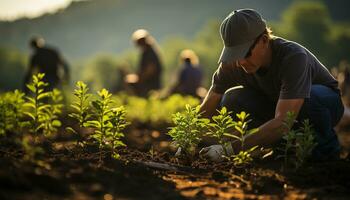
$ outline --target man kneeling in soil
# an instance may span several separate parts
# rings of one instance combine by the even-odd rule
[[[315,137],[317,145],[312,152],[313,158],[325,160],[339,157],[340,146],[334,128],[342,116],[344,109],[338,88],[338,83],[323,64],[308,50],[299,44],[273,35],[258,12],[251,9],[235,10],[225,18],[221,24],[220,31],[224,46],[219,61],[219,66],[212,78],[212,85],[201,106],[201,111],[204,111],[204,116],[209,118],[214,115],[218,106],[224,106],[235,113],[243,111],[251,114],[252,121],[248,126],[260,128],[258,132],[246,138],[244,148],[248,149],[256,145],[263,146],[270,146],[279,142],[283,135],[283,123],[287,116],[288,111],[295,113],[299,122],[309,119],[316,133]],[[223,150],[222,145],[212,145],[201,150],[200,154],[207,159],[214,161],[220,161]],[[236,144],[232,143],[233,152],[238,152],[239,148]],[[239,85],[244,86],[232,88]]]

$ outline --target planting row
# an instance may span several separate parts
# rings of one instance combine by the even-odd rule
[[[4,138],[12,138],[16,144],[21,146],[25,160],[36,161],[44,151],[42,146],[62,125],[60,118],[63,109],[67,110],[70,119],[76,122],[75,126],[65,128],[65,133],[75,135],[77,139],[77,146],[83,146],[87,143],[93,143],[98,145],[100,154],[100,162],[102,158],[102,150],[110,150],[112,158],[118,158],[117,148],[125,146],[121,139],[125,128],[132,121],[137,121],[155,123],[162,121],[168,123],[172,120],[173,125],[167,134],[171,136],[174,144],[178,149],[176,154],[178,158],[190,162],[195,158],[198,151],[197,146],[204,137],[212,137],[216,139],[218,144],[222,146],[222,159],[231,162],[236,166],[242,166],[252,162],[252,151],[261,151],[257,145],[248,149],[244,148],[245,139],[248,135],[257,134],[258,128],[248,129],[249,119],[249,114],[243,112],[235,114],[228,112],[226,108],[222,108],[211,120],[202,118],[200,113],[197,99],[189,97],[173,96],[165,100],[161,100],[157,98],[143,99],[135,97],[129,97],[125,95],[113,96],[105,89],[98,91],[96,95],[90,94],[87,85],[80,81],[76,83],[76,87],[68,110],[62,104],[63,96],[59,90],[45,91],[47,83],[43,82],[44,74],[33,75],[33,82],[27,86],[31,93],[27,95],[19,91],[2,94],[0,100],[0,135]],[[293,113],[289,113],[288,117],[285,121],[285,129],[284,144],[277,157],[284,157],[286,165],[291,159],[298,169],[307,159],[315,145],[313,131],[308,121],[304,121],[304,126],[297,130],[292,130],[291,126],[294,118]],[[238,152],[232,152],[231,143],[238,143],[241,148]],[[81,134],[82,128],[90,128],[94,131],[91,135]]]

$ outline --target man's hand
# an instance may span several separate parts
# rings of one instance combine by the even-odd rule
[[[221,145],[212,145],[208,147],[206,147],[200,150],[199,155],[200,153],[200,157],[207,159],[213,162],[220,162],[224,160],[224,157],[223,157],[225,154],[224,147]],[[231,144],[229,144],[225,147],[227,155],[226,156],[232,155],[233,154],[233,150],[232,149]]]

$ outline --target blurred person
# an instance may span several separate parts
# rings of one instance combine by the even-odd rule
[[[28,92],[26,85],[30,81],[33,74],[41,73],[45,73],[43,81],[49,84],[46,89],[49,90],[56,88],[62,89],[62,83],[69,83],[70,76],[68,64],[64,61],[59,52],[55,49],[51,47],[45,46],[45,42],[43,38],[36,36],[31,39],[29,44],[33,52],[30,58],[29,64],[29,68],[24,78],[24,90],[27,94]]]
[[[200,88],[202,80],[202,71],[200,66],[198,57],[193,50],[189,49],[186,49],[180,52],[180,61],[182,65],[182,66],[176,85],[171,89],[171,93],[178,93],[182,95],[192,95],[192,96],[200,98],[199,94],[198,93],[198,89]]]
[[[141,53],[138,68],[136,74],[131,74],[126,77],[126,82],[134,84],[135,88],[136,95],[143,97],[147,97],[150,91],[157,90],[161,89],[161,83],[162,65],[160,61],[154,38],[150,35],[148,31],[144,29],[137,29],[132,35],[132,39],[136,46],[140,49]]]
[[[336,68],[338,71],[337,75],[337,79],[338,81],[340,86],[339,87],[341,91],[342,95],[342,99],[345,107],[343,116],[341,120],[337,126],[338,130],[347,129],[349,128],[350,124],[350,68],[349,64],[346,60],[342,60],[339,64],[340,65]]]
[[[342,94],[344,98],[345,103],[347,106],[350,102],[350,67],[347,61],[346,60],[342,60],[339,64],[339,69],[340,73],[338,73],[338,77],[337,77],[340,87]]]
[[[307,49],[298,43],[274,36],[259,13],[251,8],[232,11],[221,23],[220,32],[224,45],[219,61],[219,66],[212,78],[212,84],[201,106],[201,111],[204,112],[204,116],[210,118],[215,114],[217,108],[224,106],[234,114],[244,111],[251,114],[249,128],[258,128],[258,132],[245,138],[245,143],[243,151],[257,145],[261,147],[273,147],[280,144],[282,138],[287,129],[284,124],[287,117],[287,112],[293,112],[299,123],[308,118],[315,131],[316,146],[312,152],[312,159],[317,160],[330,160],[339,158],[340,145],[334,129],[343,115],[344,109],[337,80],[333,77],[325,66]],[[213,161],[220,161],[225,147],[227,152],[237,153],[241,150],[240,143],[233,142],[228,146],[214,145],[204,148],[199,152],[201,156]],[[231,134],[240,135],[236,132]]]

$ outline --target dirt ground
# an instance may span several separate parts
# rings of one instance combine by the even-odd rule
[[[120,199],[212,199],[326,199],[350,199],[350,161],[348,156],[350,149],[350,132],[341,131],[337,134],[342,145],[342,159],[337,161],[318,163],[309,163],[300,170],[288,169],[284,168],[281,160],[276,160],[272,156],[262,160],[255,160],[253,164],[245,168],[235,168],[231,163],[210,163],[199,159],[186,166],[180,164],[174,157],[175,148],[170,145],[170,138],[164,134],[167,132],[166,126],[156,128],[145,125],[138,125],[127,129],[126,137],[124,141],[129,146],[120,150],[120,160],[110,159],[110,152],[103,152],[103,160],[99,163],[99,154],[96,146],[77,147],[72,138],[60,135],[53,140],[52,146],[40,165],[22,161],[20,151],[14,147],[3,141],[0,147],[0,200],[13,199],[17,200],[61,199],[84,200],[101,199],[105,200]]]

